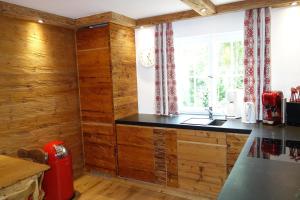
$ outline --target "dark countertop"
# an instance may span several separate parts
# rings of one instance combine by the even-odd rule
[[[233,120],[229,120],[221,126],[198,125],[194,125],[180,124],[183,122],[191,118],[202,118],[206,117],[202,115],[182,115],[168,116],[164,116],[148,114],[137,114],[122,119],[116,120],[117,125],[118,124],[138,125],[147,126],[160,127],[173,128],[180,128],[184,129],[203,130],[214,131],[229,132],[247,134],[251,133],[252,126],[248,124],[240,123],[240,119],[236,120],[232,119]],[[216,116],[215,119],[219,119]],[[222,117],[219,118],[220,119],[222,119]]]
[[[123,124],[160,127],[215,131],[239,133],[250,135],[240,155],[226,181],[218,198],[220,200],[270,200],[279,200],[300,199],[300,160],[298,163],[269,160],[249,157],[247,156],[253,142],[256,137],[277,139],[292,140],[300,141],[300,127],[286,126],[267,126],[260,123],[256,124],[242,124],[240,119],[229,119],[226,123],[219,127],[209,126],[203,126],[185,125],[179,124],[190,118],[197,118],[196,115],[163,116],[144,114],[137,114],[116,121],[117,124]]]

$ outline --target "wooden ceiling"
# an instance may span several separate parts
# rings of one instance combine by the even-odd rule
[[[251,9],[266,7],[274,7],[272,8],[290,6],[293,2],[297,2],[300,3],[300,1],[298,0],[297,1],[293,0],[244,0],[246,1],[242,1],[236,2],[220,5],[215,6],[216,12],[212,14],[217,14],[236,11]],[[144,18],[136,20],[136,26],[146,26],[153,25],[161,23],[185,19],[202,16],[199,13],[194,10],[188,10],[190,11],[179,12],[163,15],[146,18]],[[202,6],[206,4],[201,4]]]
[[[139,19],[135,20],[133,19],[117,13],[111,12],[104,13],[81,18],[75,20],[68,18],[40,11],[0,1],[0,14],[6,16],[32,21],[36,21],[43,18],[44,23],[53,25],[60,26],[67,28],[75,29],[95,24],[98,24],[110,22],[130,27],[148,26],[166,22],[174,21],[196,17],[236,11],[258,8],[265,7],[281,7],[290,6],[294,2],[300,3],[300,0],[248,0],[236,2],[220,5],[215,5],[209,0],[180,0],[190,6],[191,10],[156,16]]]
[[[189,6],[192,10],[196,11],[199,15],[204,16],[214,14],[216,13],[216,6],[209,0],[181,0],[181,1]]]

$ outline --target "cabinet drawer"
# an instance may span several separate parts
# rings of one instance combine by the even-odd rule
[[[221,132],[205,131],[194,130],[190,130],[178,129],[178,133],[177,138],[180,140],[195,142],[209,143],[212,144],[221,144],[225,145],[226,143],[226,134]]]
[[[118,125],[116,126],[117,134],[117,143],[123,145],[137,146],[139,147],[152,149],[154,148],[153,141],[153,128],[149,127],[132,126],[124,125]]]
[[[227,146],[225,145],[218,145],[205,143],[195,142],[186,141],[178,140],[177,146],[178,155],[178,159],[181,160],[185,160],[201,162],[220,164],[226,165],[226,161],[227,159],[226,155],[227,151]]]

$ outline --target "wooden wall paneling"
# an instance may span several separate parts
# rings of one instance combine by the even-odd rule
[[[52,25],[59,26],[71,29],[75,29],[75,20],[66,17],[60,16],[54,14],[48,13],[33,9],[13,4],[1,1],[0,2],[0,15],[19,19],[26,20],[36,22],[40,19],[42,19],[46,25],[47,24]]]
[[[119,119],[130,115],[138,113],[137,87],[136,64],[135,41],[135,33],[133,28],[131,28],[111,23],[109,24],[110,34],[111,62],[112,67],[113,95],[114,109],[114,113],[115,119]]]
[[[111,16],[111,21],[109,22],[124,26],[129,27],[135,28],[134,27],[136,26],[136,20],[126,16],[113,12],[111,14],[112,18]]]
[[[76,64],[74,31],[69,29],[30,22],[12,18],[0,16],[0,113],[0,154],[6,154],[11,156],[15,156],[18,149],[22,147],[31,148],[41,148],[48,142],[55,140],[63,140],[71,151],[73,156],[73,166],[75,178],[82,173],[83,166],[82,137],[80,131],[80,121]]]
[[[249,136],[244,134],[239,134],[229,133],[231,134],[227,134],[227,143],[228,147],[227,152],[227,162],[228,174],[229,174],[240,154],[240,153],[244,146]]]
[[[113,12],[106,12],[104,13],[98,14],[80,18],[76,19],[76,24],[77,28],[84,27],[92,25],[107,23],[113,23],[118,24],[124,26],[131,27],[135,27],[136,25],[136,24],[135,20],[126,16]]]

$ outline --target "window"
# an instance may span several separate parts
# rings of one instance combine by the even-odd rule
[[[244,70],[243,72],[243,32],[241,31],[234,32],[217,34],[185,37],[174,37],[175,49],[175,59],[177,74],[177,87],[179,112],[184,113],[199,113],[203,112],[211,105],[214,109],[214,110],[225,115],[230,101],[231,103],[236,100],[232,98],[233,94],[236,96],[242,96]]]

